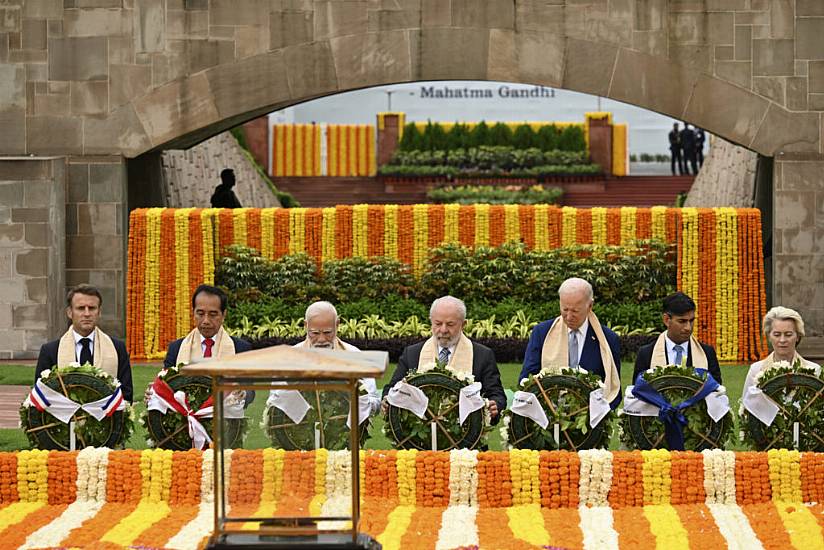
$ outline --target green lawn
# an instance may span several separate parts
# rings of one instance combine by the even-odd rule
[[[269,441],[260,426],[266,399],[260,394],[247,411],[250,419],[250,428],[244,448],[261,448],[269,445]],[[737,404],[740,397],[747,370],[747,366],[721,366],[722,373],[733,411],[737,412]],[[29,366],[13,365],[5,365],[0,368],[0,385],[30,385],[33,376],[34,368]],[[27,440],[20,429],[0,429],[0,450],[7,451],[29,448]],[[142,396],[145,389],[151,382],[158,371],[158,367],[141,365],[133,367],[133,378],[136,398]],[[370,431],[372,436],[367,443],[367,448],[383,449],[392,447],[382,433],[383,418],[376,418],[371,422]],[[504,387],[515,389],[521,365],[512,363],[499,364]],[[127,447],[137,449],[145,448],[146,433],[138,423],[135,432],[127,443]],[[622,365],[622,387],[628,385],[634,364],[625,361]],[[499,433],[496,428],[490,435],[489,442],[490,449],[499,450],[501,446]],[[394,367],[392,364],[378,383],[379,389],[389,380]],[[610,448],[618,449],[617,435],[612,438]],[[135,406],[139,415],[143,410],[145,405],[141,402]],[[736,415],[735,434],[738,429],[738,420]]]

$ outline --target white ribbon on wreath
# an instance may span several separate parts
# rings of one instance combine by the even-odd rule
[[[118,383],[113,393],[95,401],[82,404],[76,402],[47,386],[42,380],[38,379],[25,401],[24,406],[34,405],[38,410],[47,412],[64,423],[68,423],[78,409],[82,409],[99,421],[119,410],[125,410],[128,404],[123,398],[122,389]]]

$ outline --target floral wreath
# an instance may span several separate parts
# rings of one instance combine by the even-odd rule
[[[510,410],[505,411],[500,431],[503,444],[511,448],[534,449],[538,450],[553,449],[576,451],[580,450],[607,447],[612,433],[612,424],[615,414],[611,411],[604,416],[594,428],[590,427],[590,395],[593,391],[604,388],[603,382],[599,376],[585,370],[565,367],[548,368],[530,376],[521,383],[521,390],[535,395],[549,422],[546,429],[529,418],[514,413]],[[558,425],[558,441],[555,440],[555,424]]]
[[[691,406],[680,411],[686,421],[683,430],[683,450],[700,451],[706,449],[723,448],[732,434],[733,414],[726,414],[718,421],[713,420],[708,411],[706,402],[702,399]],[[643,373],[643,378],[650,386],[675,407],[694,396],[704,387],[708,374],[700,374],[691,366],[668,365],[651,367]],[[640,416],[629,414],[623,410],[618,413],[620,418],[618,429],[620,441],[630,449],[648,450],[667,447],[665,423],[656,416]],[[725,386],[718,386],[719,392],[725,394]]]
[[[769,368],[756,375],[755,384],[764,394],[778,406],[778,411],[769,427],[744,408],[743,402],[739,409],[742,439],[760,452],[775,448],[791,449],[795,447],[794,423],[798,422],[798,449],[804,451],[824,452],[824,375],[816,375],[815,369],[797,360],[792,364],[786,361],[777,361]]]
[[[274,447],[286,450],[314,450],[316,442],[316,427],[321,448],[332,450],[348,449],[350,441],[350,429],[348,423],[350,408],[349,392],[341,391],[304,390],[299,392],[311,407],[299,423],[293,422],[284,411],[268,403],[265,408],[260,426],[269,437]],[[362,448],[369,437],[370,420],[361,418],[360,429],[360,445]],[[368,394],[366,387],[360,382],[359,387],[359,396],[364,396]]]
[[[120,386],[116,379],[104,371],[87,363],[83,365],[74,362],[62,367],[55,367],[42,371],[30,393],[23,402],[19,410],[22,429],[33,447],[50,450],[69,450],[71,446],[69,422],[74,422],[75,448],[94,447],[118,448],[130,437],[134,429],[134,410],[131,404],[124,400]]]
[[[462,389],[475,383],[474,375],[453,370],[437,359],[431,368],[410,373],[402,381],[421,390],[429,400],[423,420],[409,410],[389,404],[383,431],[395,448],[408,449],[432,450],[432,422],[436,425],[437,450],[474,449],[485,445],[488,433],[491,429],[491,418],[488,408],[488,400],[484,400],[484,406],[468,414],[462,425],[459,420],[459,398]]]
[[[152,410],[148,406],[142,413],[139,420],[147,432],[147,447],[177,450],[188,450],[197,446],[190,432],[188,418],[179,412],[172,409],[166,411]],[[188,407],[193,413],[209,406],[212,395],[212,381],[210,377],[185,375],[180,373],[181,364],[170,368],[161,370],[152,385],[147,388],[144,398],[147,404],[153,391],[152,386],[159,381],[165,383],[173,393],[183,392]],[[224,418],[223,442],[224,448],[236,448],[242,446],[248,427],[247,418]],[[213,434],[213,420],[211,414],[207,416],[199,416],[195,414],[199,423],[207,434]],[[239,398],[230,395],[227,400]]]

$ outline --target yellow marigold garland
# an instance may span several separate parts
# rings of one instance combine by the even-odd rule
[[[652,230],[652,238],[657,240],[666,241],[666,217],[667,207],[661,206],[656,206],[651,208]]]
[[[274,259],[275,254],[274,241],[274,220],[275,208],[263,208],[261,212],[261,255],[266,258],[270,259]]]
[[[326,469],[329,450],[323,448],[314,450],[315,456],[315,495],[312,499],[309,505],[309,512],[311,516],[321,516],[321,508],[326,499]]]
[[[398,205],[387,205],[384,210],[384,252],[387,257],[398,259]]]
[[[416,462],[417,450],[413,449],[411,450],[401,450],[397,451],[396,463],[398,491],[399,505],[414,505],[416,501]]]
[[[545,204],[541,204],[534,207],[534,223],[535,249],[541,251],[549,250],[549,243],[548,222],[549,224],[548,210],[549,206]]]
[[[572,246],[577,244],[577,208],[566,206],[562,208],[562,234],[561,245],[565,247]]]
[[[423,204],[413,206],[414,239],[413,242],[413,272],[418,275],[422,273],[428,252],[429,219],[428,212],[428,205]]]
[[[147,213],[147,239],[145,281],[146,296],[145,301],[144,323],[146,327],[144,348],[151,359],[157,356],[162,344],[158,341],[159,337],[159,329],[160,293],[159,289],[160,267],[160,219],[163,208],[150,208]]]
[[[769,474],[773,500],[783,502],[803,502],[801,488],[800,455],[798,450],[772,449],[767,452],[768,456]]]
[[[175,294],[176,334],[183,334],[189,332],[190,318],[188,303],[188,293],[181,289],[189,289],[189,215],[193,209],[180,209],[175,212],[175,234],[176,252],[175,283],[178,290]]]
[[[717,345],[717,352],[720,360],[734,360],[738,358],[739,349],[738,332],[738,247],[737,218],[735,208],[721,208],[716,211],[716,325],[718,330]]]
[[[595,207],[591,209],[592,219],[592,243],[595,245],[607,245],[607,209],[603,207]]]
[[[249,208],[237,208],[232,210],[233,224],[233,243],[245,246],[249,245],[248,244],[247,215]]]
[[[20,451],[17,455],[17,488],[19,502],[48,502],[48,472],[47,463],[49,451],[35,449]]]
[[[678,268],[681,278],[680,288],[687,294],[691,296],[698,297],[699,262],[700,262],[698,251],[699,247],[698,212],[696,208],[682,208],[683,225],[681,249],[681,264]]]
[[[683,525],[675,508],[668,504],[658,504],[656,505],[645,505],[643,508],[644,515],[649,522],[651,531],[655,536],[655,548],[665,550],[690,550],[689,538],[688,534]]]
[[[644,504],[669,504],[671,492],[671,458],[670,453],[667,449],[642,450],[641,452],[643,459],[643,468],[642,472],[644,487]]]
[[[368,257],[368,204],[360,204],[353,207],[353,248],[352,253],[353,257]]]
[[[460,204],[446,204],[444,208],[445,223],[444,228],[444,243],[459,243],[459,218]]]
[[[321,253],[322,261],[334,260],[336,256],[336,209],[333,207],[327,207],[322,209],[322,235],[323,241],[321,244]]]
[[[489,246],[489,204],[477,204],[475,207],[475,242],[476,246]]]
[[[637,239],[636,233],[637,231],[637,220],[636,216],[637,212],[637,207],[622,207],[620,211],[621,215],[621,224],[620,245],[625,246]]]
[[[289,254],[297,254],[306,252],[305,243],[305,220],[306,208],[293,208],[289,210],[289,229],[290,233],[289,250]]]
[[[523,449],[512,449],[510,452],[510,471],[512,487],[512,505],[532,504],[541,502],[540,489],[539,466],[539,452],[535,450]]]
[[[514,204],[504,206],[505,222],[505,242],[520,242],[521,238],[519,214],[519,205]]]
[[[201,213],[201,223],[203,230],[203,239],[202,243],[203,257],[203,284],[214,284],[215,256],[215,238],[217,234],[218,213],[219,209],[204,209]]]

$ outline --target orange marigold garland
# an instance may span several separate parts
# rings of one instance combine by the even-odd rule
[[[511,490],[512,486],[508,453],[492,452],[479,452],[478,457],[477,467],[478,477],[478,503],[480,507],[507,507],[512,505],[512,499]]]
[[[609,504],[614,509],[628,507],[642,506],[644,502],[643,465],[644,460],[641,451],[630,451],[613,453],[613,470],[612,485],[608,497]]]
[[[428,205],[428,249],[439,247],[444,241],[445,229],[445,205],[437,204]]]
[[[383,205],[369,205],[368,210],[368,256],[384,256],[384,240],[383,236],[384,228],[384,209]]]
[[[579,503],[579,497],[578,490],[579,486],[580,460],[577,454],[564,451],[540,451],[539,460],[540,467],[539,471],[541,500],[541,506],[548,508],[562,508],[569,507],[576,508]]]
[[[671,451],[671,504],[693,504],[705,502],[706,497],[704,486],[704,462],[701,453],[677,451]]]
[[[535,208],[528,205],[519,205],[518,210],[520,228],[521,242],[525,243],[526,247],[531,250],[535,248]]]
[[[336,207],[336,250],[337,258],[351,257],[352,253],[352,207],[347,205],[340,205]]]
[[[494,247],[499,246],[505,242],[505,213],[503,205],[491,205],[489,208],[489,244]]]
[[[146,257],[146,209],[137,209],[132,212],[130,218],[128,280],[127,327],[127,341],[131,355],[135,357],[145,357],[145,317],[144,313]]]
[[[461,205],[459,212],[459,241],[462,245],[471,247],[474,246],[475,240],[475,207],[471,205]]]
[[[449,503],[450,490],[449,485],[450,455],[446,452],[420,451],[416,457],[416,502],[418,506],[431,507],[446,507]]]
[[[824,503],[824,453],[814,453],[806,452],[801,454],[800,464],[802,485],[802,497],[804,502],[813,502]]]
[[[414,232],[413,207],[408,205],[398,206],[398,259],[408,265],[412,265],[414,260]]]
[[[640,240],[648,240],[652,238],[652,213],[650,208],[638,208],[636,212],[636,238]]]
[[[621,239],[621,213],[620,208],[611,208],[607,210],[607,245],[620,245]]]
[[[219,225],[218,238],[218,252],[222,255],[226,247],[234,244],[234,219],[233,210],[224,208],[219,210],[217,220]]]
[[[75,501],[77,494],[77,452],[53,451],[49,453],[47,460],[48,478],[48,502],[53,505],[58,504],[69,504]]]
[[[558,248],[561,246],[563,214],[561,208],[554,206],[550,206],[547,211],[548,215],[548,224],[549,246],[550,249]]]
[[[593,226],[592,209],[577,209],[576,239],[578,244],[591,244],[593,240]]]
[[[261,250],[261,209],[257,208],[250,208],[246,210],[247,236],[247,240],[248,246],[254,248],[259,251]]]
[[[161,260],[159,268],[160,274],[160,290],[161,296],[168,297],[176,296],[175,268],[176,264],[175,221],[175,209],[164,209],[161,215],[160,250]],[[175,300],[167,300],[165,304],[170,310],[159,316],[160,321],[159,348],[163,349],[169,342],[177,338],[176,319],[174,312]]]
[[[17,454],[13,452],[0,452],[0,506],[19,501],[17,486],[17,472],[18,468],[17,461]]]
[[[278,258],[289,253],[290,235],[290,222],[289,209],[281,209],[275,210],[274,217],[274,257]]]
[[[108,457],[107,480],[107,493],[106,500],[110,503],[138,503],[141,498],[143,481],[141,471],[141,451],[135,450],[123,450],[109,453]]]
[[[735,460],[736,500],[739,505],[747,505],[771,501],[772,495],[768,458],[767,453],[755,452],[737,452]]]
[[[305,252],[320,262],[322,257],[322,225],[323,219],[322,212],[318,209],[308,209],[305,214]],[[349,211],[350,217],[350,229],[349,233],[350,237],[350,256],[351,254],[351,207]]]

